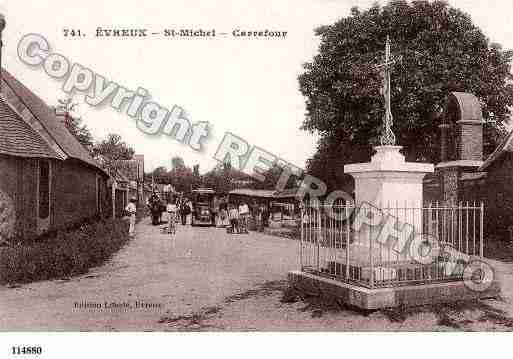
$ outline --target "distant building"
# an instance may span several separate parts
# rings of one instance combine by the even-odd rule
[[[3,240],[9,237],[30,238],[36,237],[46,232],[66,227],[99,215],[107,215],[106,210],[109,205],[107,187],[108,174],[102,170],[89,153],[66,128],[61,118],[36,95],[5,70],[2,70],[0,105],[0,234]]]
[[[134,158],[131,160],[119,160],[114,162],[114,167],[128,179],[129,183],[129,197],[135,197],[139,203],[145,203],[146,199],[144,188],[144,155],[134,155]]]

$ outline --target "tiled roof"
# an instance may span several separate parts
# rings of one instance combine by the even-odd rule
[[[277,198],[292,198],[296,197],[297,193],[299,189],[300,188],[297,187],[293,188],[285,189],[281,191],[276,191],[274,195]]]
[[[4,99],[0,98],[0,153],[13,156],[43,158],[60,158],[56,152],[52,150],[39,134],[30,126],[6,103]]]
[[[243,195],[252,197],[265,198],[273,198],[277,199],[294,198],[296,195],[298,188],[293,188],[291,189],[286,189],[282,191],[269,190],[253,189],[236,189],[229,192],[230,194],[239,195]]]
[[[276,192],[272,190],[248,189],[236,189],[231,191],[230,190],[229,194],[239,195],[243,195],[247,196],[265,198],[273,198],[273,194]]]
[[[513,132],[512,130],[504,140],[486,160],[483,164],[478,170],[479,171],[486,171],[487,168],[494,162],[501,157],[504,153],[509,152],[513,152]]]
[[[57,118],[53,109],[49,107],[46,103],[20,82],[7,71],[2,68],[2,74],[3,86],[8,86],[16,94],[18,98],[41,124],[59,146],[69,157],[83,161],[95,167],[99,168],[98,163],[91,157],[89,153],[67,129],[61,121]]]

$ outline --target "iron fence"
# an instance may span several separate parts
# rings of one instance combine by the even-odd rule
[[[301,209],[300,265],[303,271],[310,272],[346,282],[368,287],[385,287],[447,281],[462,280],[465,267],[471,259],[483,257],[483,225],[484,207],[482,203],[461,203],[449,206],[433,203],[426,207],[390,206],[381,207],[345,205],[337,206],[309,205]],[[415,255],[418,248],[422,250],[430,249],[420,262]],[[414,247],[414,243],[423,245]]]

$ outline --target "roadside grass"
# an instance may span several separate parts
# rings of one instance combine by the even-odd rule
[[[127,221],[119,219],[109,219],[96,222],[83,224],[79,227],[65,231],[60,231],[49,237],[29,243],[20,243],[1,248],[0,253],[0,285],[32,282],[36,281],[67,278],[86,273],[91,268],[101,265],[109,259],[129,241]]]

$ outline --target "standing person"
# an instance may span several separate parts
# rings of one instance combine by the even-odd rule
[[[259,212],[259,206],[256,200],[257,199],[253,199],[250,208],[250,216],[252,220],[253,225],[254,223],[255,230],[258,230]]]
[[[244,233],[248,233],[248,219],[250,214],[248,205],[244,202],[240,202],[242,203],[239,206],[240,225],[241,229]]]
[[[263,232],[264,231],[263,222],[263,213],[265,209],[264,205],[262,204],[258,206],[257,213],[257,229],[259,232]]]
[[[265,205],[262,211],[262,227],[264,227],[264,228],[269,226],[269,221],[270,213],[268,205]]]
[[[160,224],[161,210],[161,205],[159,196],[154,191],[153,193],[149,200],[149,208],[151,213],[152,219],[152,225],[156,225]]]
[[[192,200],[188,199],[187,202],[188,209],[187,222],[192,225],[192,217],[194,214],[194,206],[192,202]]]
[[[190,211],[190,209],[188,205],[187,200],[185,197],[182,201],[180,208],[181,221],[182,225],[184,225],[185,226],[187,222],[187,217]]]
[[[228,224],[228,207],[227,200],[224,196],[223,198],[221,198],[219,206],[219,212],[221,224],[219,225],[223,226],[227,226]]]
[[[176,217],[178,209],[172,198],[170,198],[167,203],[166,210],[168,217],[168,233],[171,234],[175,234],[176,232],[176,225],[175,227]]]
[[[213,225],[217,227],[217,223],[219,211],[219,198],[216,196],[215,195],[211,203],[211,209],[210,207],[211,213],[211,220]]]
[[[136,204],[136,198],[132,197],[130,200],[129,204],[126,206],[125,210],[127,213],[129,217],[130,222],[129,229],[129,236],[135,236],[135,232],[136,212],[137,211]]]
[[[239,217],[239,213],[236,207],[236,206],[230,204],[229,206],[228,215],[230,223],[230,227],[229,228],[232,234],[233,233],[239,233],[239,222],[238,224]]]

